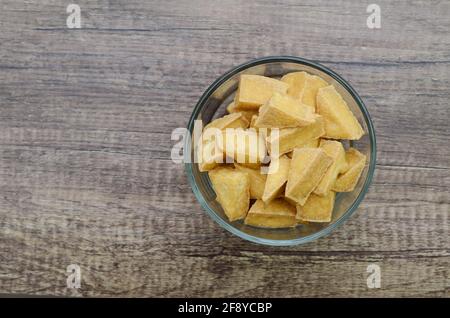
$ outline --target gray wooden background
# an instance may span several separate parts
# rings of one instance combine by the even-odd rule
[[[0,0],[0,294],[91,296],[290,296],[449,296],[450,126],[450,1],[375,1],[381,8],[381,29],[375,30],[366,27],[368,1],[252,1],[208,0],[171,1],[141,0],[121,1],[53,0],[28,1]],[[337,71],[355,87],[366,103],[373,118],[378,140],[377,170],[371,189],[356,214],[333,234],[307,245],[285,248],[265,247],[246,242],[222,230],[202,210],[188,185],[183,166],[170,161],[171,133],[175,127],[185,127],[194,105],[208,85],[227,70],[250,59],[270,55],[294,55],[316,60]],[[71,2],[81,6],[82,30],[66,29],[66,7]],[[80,290],[66,288],[67,265],[78,264],[83,271]],[[381,267],[381,289],[368,289],[366,268],[373,263]]]

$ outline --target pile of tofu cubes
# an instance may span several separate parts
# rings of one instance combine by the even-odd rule
[[[267,228],[279,228],[292,227],[310,222],[331,222],[336,192],[349,192],[353,191],[365,166],[366,156],[354,148],[345,149],[340,140],[359,140],[364,134],[364,130],[344,100],[334,87],[318,76],[303,72],[289,73],[278,79],[257,75],[241,75],[238,88],[233,102],[227,107],[228,114],[209,123],[203,130],[197,150],[199,171],[208,173],[211,183],[224,212],[230,221],[243,220],[248,225]]]

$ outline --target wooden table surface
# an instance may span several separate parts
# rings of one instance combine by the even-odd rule
[[[368,1],[232,1],[228,0],[162,1],[53,0],[27,1],[1,0],[0,15],[0,294],[90,296],[231,296],[328,296],[449,296],[450,126],[450,1],[376,1],[381,9],[381,29],[369,29],[366,24]],[[353,85],[367,105],[374,122],[378,144],[376,174],[369,192],[355,215],[331,235],[302,246],[280,248],[261,246],[239,239],[219,227],[203,211],[189,187],[183,165],[171,162],[171,130],[186,125],[194,106],[206,87],[228,69],[253,58],[270,55],[292,55],[313,59],[337,71]],[[81,8],[81,29],[66,28],[66,6],[75,1]],[[381,266],[381,289],[368,289],[366,269],[371,263]],[[81,289],[68,289],[66,268],[72,263],[81,267]]]

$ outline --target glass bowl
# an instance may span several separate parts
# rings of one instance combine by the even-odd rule
[[[350,217],[357,208],[367,192],[373,176],[376,162],[376,140],[373,125],[368,112],[363,102],[354,89],[341,77],[333,71],[317,63],[302,58],[286,56],[276,56],[256,59],[236,67],[218,78],[203,94],[194,109],[188,124],[188,130],[193,137],[194,120],[203,120],[203,126],[212,120],[226,114],[226,106],[233,100],[240,74],[250,74],[261,75],[278,78],[287,73],[298,71],[303,71],[320,76],[335,87],[345,100],[365,131],[365,135],[359,141],[352,141],[348,143],[367,156],[367,162],[355,190],[348,193],[337,193],[331,223],[310,223],[306,225],[301,224],[294,228],[274,229],[258,228],[244,224],[243,220],[232,222],[228,221],[220,204],[215,200],[216,196],[209,179],[208,173],[199,171],[198,164],[194,162],[194,150],[190,142],[190,138],[186,138],[184,151],[185,167],[188,178],[194,193],[203,208],[212,219],[225,229],[242,238],[256,243],[277,246],[286,246],[306,243],[328,234]]]

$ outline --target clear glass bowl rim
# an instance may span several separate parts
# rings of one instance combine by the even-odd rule
[[[222,227],[233,234],[243,239],[260,244],[274,246],[289,246],[307,243],[329,234],[351,216],[355,212],[368,190],[373,178],[376,164],[376,142],[375,131],[368,111],[361,98],[349,83],[338,74],[330,69],[316,62],[302,58],[293,56],[268,56],[251,60],[235,67],[224,74],[214,81],[205,91],[197,103],[193,111],[187,126],[189,132],[192,136],[195,119],[199,117],[198,116],[206,100],[213,94],[216,89],[230,78],[240,72],[248,68],[263,64],[278,62],[294,63],[308,66],[319,70],[327,74],[342,85],[350,94],[357,104],[363,114],[368,130],[370,141],[370,148],[371,152],[369,168],[366,180],[357,198],[342,216],[333,223],[313,234],[299,238],[287,240],[277,240],[267,239],[247,234],[227,223],[211,209],[203,197],[200,191],[193,175],[193,167],[194,163],[190,163],[191,149],[190,138],[186,138],[184,146],[185,168],[191,188],[202,207],[212,219]]]

